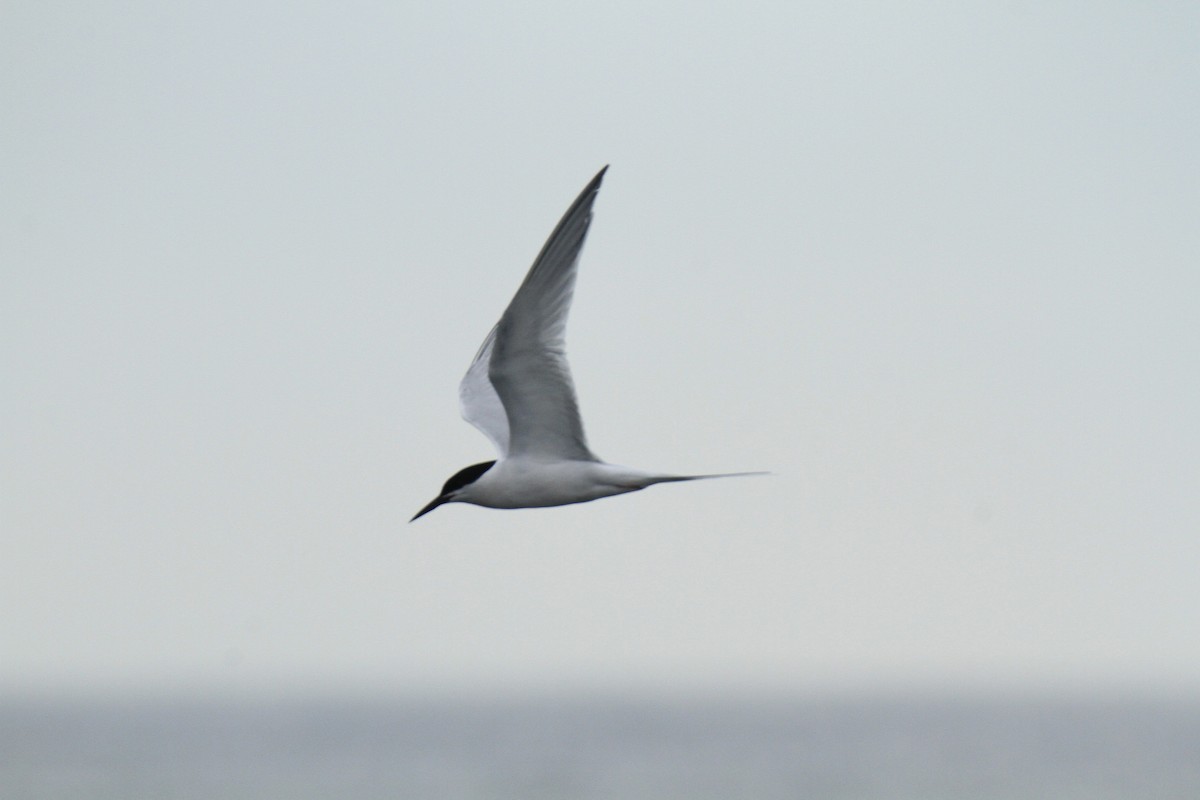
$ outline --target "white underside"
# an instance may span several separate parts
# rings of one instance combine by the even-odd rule
[[[554,461],[511,458],[499,461],[476,481],[466,486],[453,498],[452,502],[464,502],[492,508],[516,508],[556,506],[583,502],[639,490],[655,483],[679,479],[673,476],[656,475],[624,467],[592,461]]]

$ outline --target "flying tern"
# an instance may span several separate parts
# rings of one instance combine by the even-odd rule
[[[674,475],[647,472],[602,462],[587,445],[565,349],[565,330],[582,248],[592,219],[592,211],[607,165],[584,188],[554,229],[501,318],[486,337],[459,387],[461,415],[492,441],[499,458],[465,467],[446,481],[440,493],[412,518],[412,522],[443,504],[459,502],[504,509],[567,505],[635,491],[655,484],[764,473],[730,473],[706,475]]]

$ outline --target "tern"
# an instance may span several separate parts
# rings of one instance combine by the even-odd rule
[[[750,472],[697,475],[675,475],[646,472],[603,462],[592,452],[586,441],[576,395],[565,352],[565,330],[581,253],[592,218],[592,209],[608,166],[603,167],[575,199],[549,237],[498,323],[489,332],[459,386],[460,414],[492,441],[500,458],[467,466],[446,481],[440,493],[412,518],[411,522],[444,504],[457,502],[502,509],[567,505],[637,491],[654,484],[759,474]]]

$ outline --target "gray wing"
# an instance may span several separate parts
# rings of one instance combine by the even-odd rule
[[[598,173],[569,208],[548,239],[496,327],[492,331],[459,389],[465,416],[495,442],[503,455],[593,461],[597,459],[587,446],[575,391],[565,353],[565,330],[581,252],[592,217],[592,208],[607,167]],[[502,435],[494,405],[499,400],[507,423]],[[487,387],[483,386],[482,364],[487,363]]]
[[[492,442],[501,458],[507,456],[509,448],[509,427],[504,407],[487,375],[497,330],[493,327],[460,384],[459,390],[460,410],[463,418],[485,434]]]

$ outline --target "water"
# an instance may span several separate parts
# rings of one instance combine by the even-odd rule
[[[444,798],[584,799],[741,798],[1029,800],[1033,799],[1200,798],[1200,703],[1159,701],[872,698],[825,700],[676,700],[588,697],[521,700],[430,701],[366,700],[85,702],[7,701],[0,704],[0,796],[8,800],[118,798],[257,800]]]

